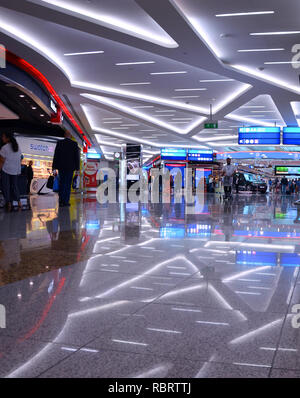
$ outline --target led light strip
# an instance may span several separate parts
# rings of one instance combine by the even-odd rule
[[[191,17],[186,15],[183,7],[178,5],[177,1],[170,0],[173,5],[205,44],[217,59],[222,61],[222,55],[220,50],[211,40],[207,32],[203,28],[196,17]],[[287,89],[298,94],[300,93],[300,87],[291,85],[284,81],[265,74],[261,72],[256,69],[252,69],[246,66],[229,64],[227,65],[232,68],[245,73],[250,76],[264,81],[275,85],[282,88]],[[296,34],[300,33],[300,31],[283,31],[281,32],[270,32],[250,33],[251,36],[270,35],[279,35]]]
[[[180,129],[165,122],[148,115],[119,103],[109,98],[91,94],[81,93],[80,95],[84,97],[92,100],[99,103],[111,106],[116,109],[120,110],[128,114],[133,116],[138,117],[151,123],[177,133],[177,134],[184,135],[190,132],[194,128],[198,125],[202,123],[207,118],[203,117],[200,117],[185,130]]]
[[[94,10],[88,10],[87,5],[80,7],[79,5],[63,2],[59,0],[43,0],[39,1],[35,0],[29,0],[39,4],[43,3],[47,3],[48,7],[56,9],[58,8],[69,12],[78,16],[84,17],[99,23],[104,26],[113,29],[120,31],[150,42],[169,48],[175,48],[179,45],[157,24],[156,24],[161,30],[165,34],[159,35],[152,30],[150,31],[128,22],[124,19],[117,18],[113,16],[106,13],[95,12]]]

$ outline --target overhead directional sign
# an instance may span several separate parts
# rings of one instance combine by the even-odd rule
[[[164,160],[171,160],[169,159],[176,160],[186,160],[187,152],[187,150],[183,148],[162,148],[161,151],[161,159]]]
[[[189,161],[198,162],[203,162],[208,161],[212,162],[213,160],[213,151],[207,150],[201,150],[193,149],[189,149],[188,152],[188,159]]]
[[[286,145],[300,145],[300,127],[296,126],[298,127],[284,127],[283,130],[283,144]]]
[[[204,125],[204,129],[218,129],[218,121],[211,121],[213,120],[210,121],[205,123]]]
[[[256,127],[243,127],[239,128],[239,132],[238,143],[241,145],[280,145],[280,131],[281,131],[280,127],[270,127],[258,126]]]

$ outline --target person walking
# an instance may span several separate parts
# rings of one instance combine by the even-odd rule
[[[58,142],[55,149],[52,167],[53,170],[58,170],[59,176],[59,206],[70,206],[69,199],[70,201],[71,187],[72,181],[73,179],[74,171],[79,172],[80,166],[80,159],[79,148],[76,142],[72,140],[70,132],[66,131],[65,134],[65,139]]]
[[[27,178],[27,192],[28,196],[30,193],[30,189],[32,180],[33,180],[34,174],[32,166],[33,166],[33,162],[34,161],[30,160],[28,165],[27,168],[26,172]]]
[[[288,179],[284,176],[281,180],[281,193],[284,195],[286,195],[286,191],[288,183]]]
[[[222,172],[223,179],[224,193],[225,193],[224,198],[225,200],[231,198],[231,194],[233,181],[233,177],[236,172],[236,168],[231,164],[231,158],[227,158],[226,161],[226,165],[223,167]]]
[[[0,151],[0,167],[2,183],[2,190],[5,201],[6,210],[11,211],[13,207],[13,201],[19,202],[17,203],[20,210],[22,206],[20,199],[20,195],[18,187],[18,177],[21,173],[21,152],[18,144],[13,134],[13,133],[2,133],[2,139],[3,145]]]

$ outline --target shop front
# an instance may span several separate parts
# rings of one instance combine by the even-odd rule
[[[28,166],[30,161],[32,162],[33,178],[30,187],[30,193],[34,194],[44,194],[53,192],[46,187],[47,181],[52,171],[52,164],[56,143],[54,142],[43,141],[25,137],[18,137],[17,140],[20,146],[21,151],[23,156],[22,164]]]

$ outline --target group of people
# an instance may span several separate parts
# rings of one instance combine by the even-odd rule
[[[274,182],[271,178],[268,183],[269,187],[269,192],[276,193],[276,194],[280,193],[283,195],[288,195],[300,192],[300,178],[294,179],[292,179],[288,180],[285,176],[280,179],[277,176],[274,180]]]
[[[18,182],[18,176],[22,174],[21,164],[23,157],[17,141],[12,132],[4,132],[1,136],[2,146],[0,150],[0,154],[1,190],[4,197],[6,210],[12,211],[14,202],[18,202],[18,209],[22,209],[22,204],[20,198],[20,194]],[[64,140],[58,141],[55,150],[52,167],[53,170],[58,170],[59,176],[59,206],[70,206],[69,202],[74,171],[78,174],[80,167],[80,155],[79,148],[76,142],[71,139],[72,137],[70,132],[66,131]],[[27,178],[27,195],[29,192],[31,183],[33,176],[32,163],[29,163],[25,171]]]

